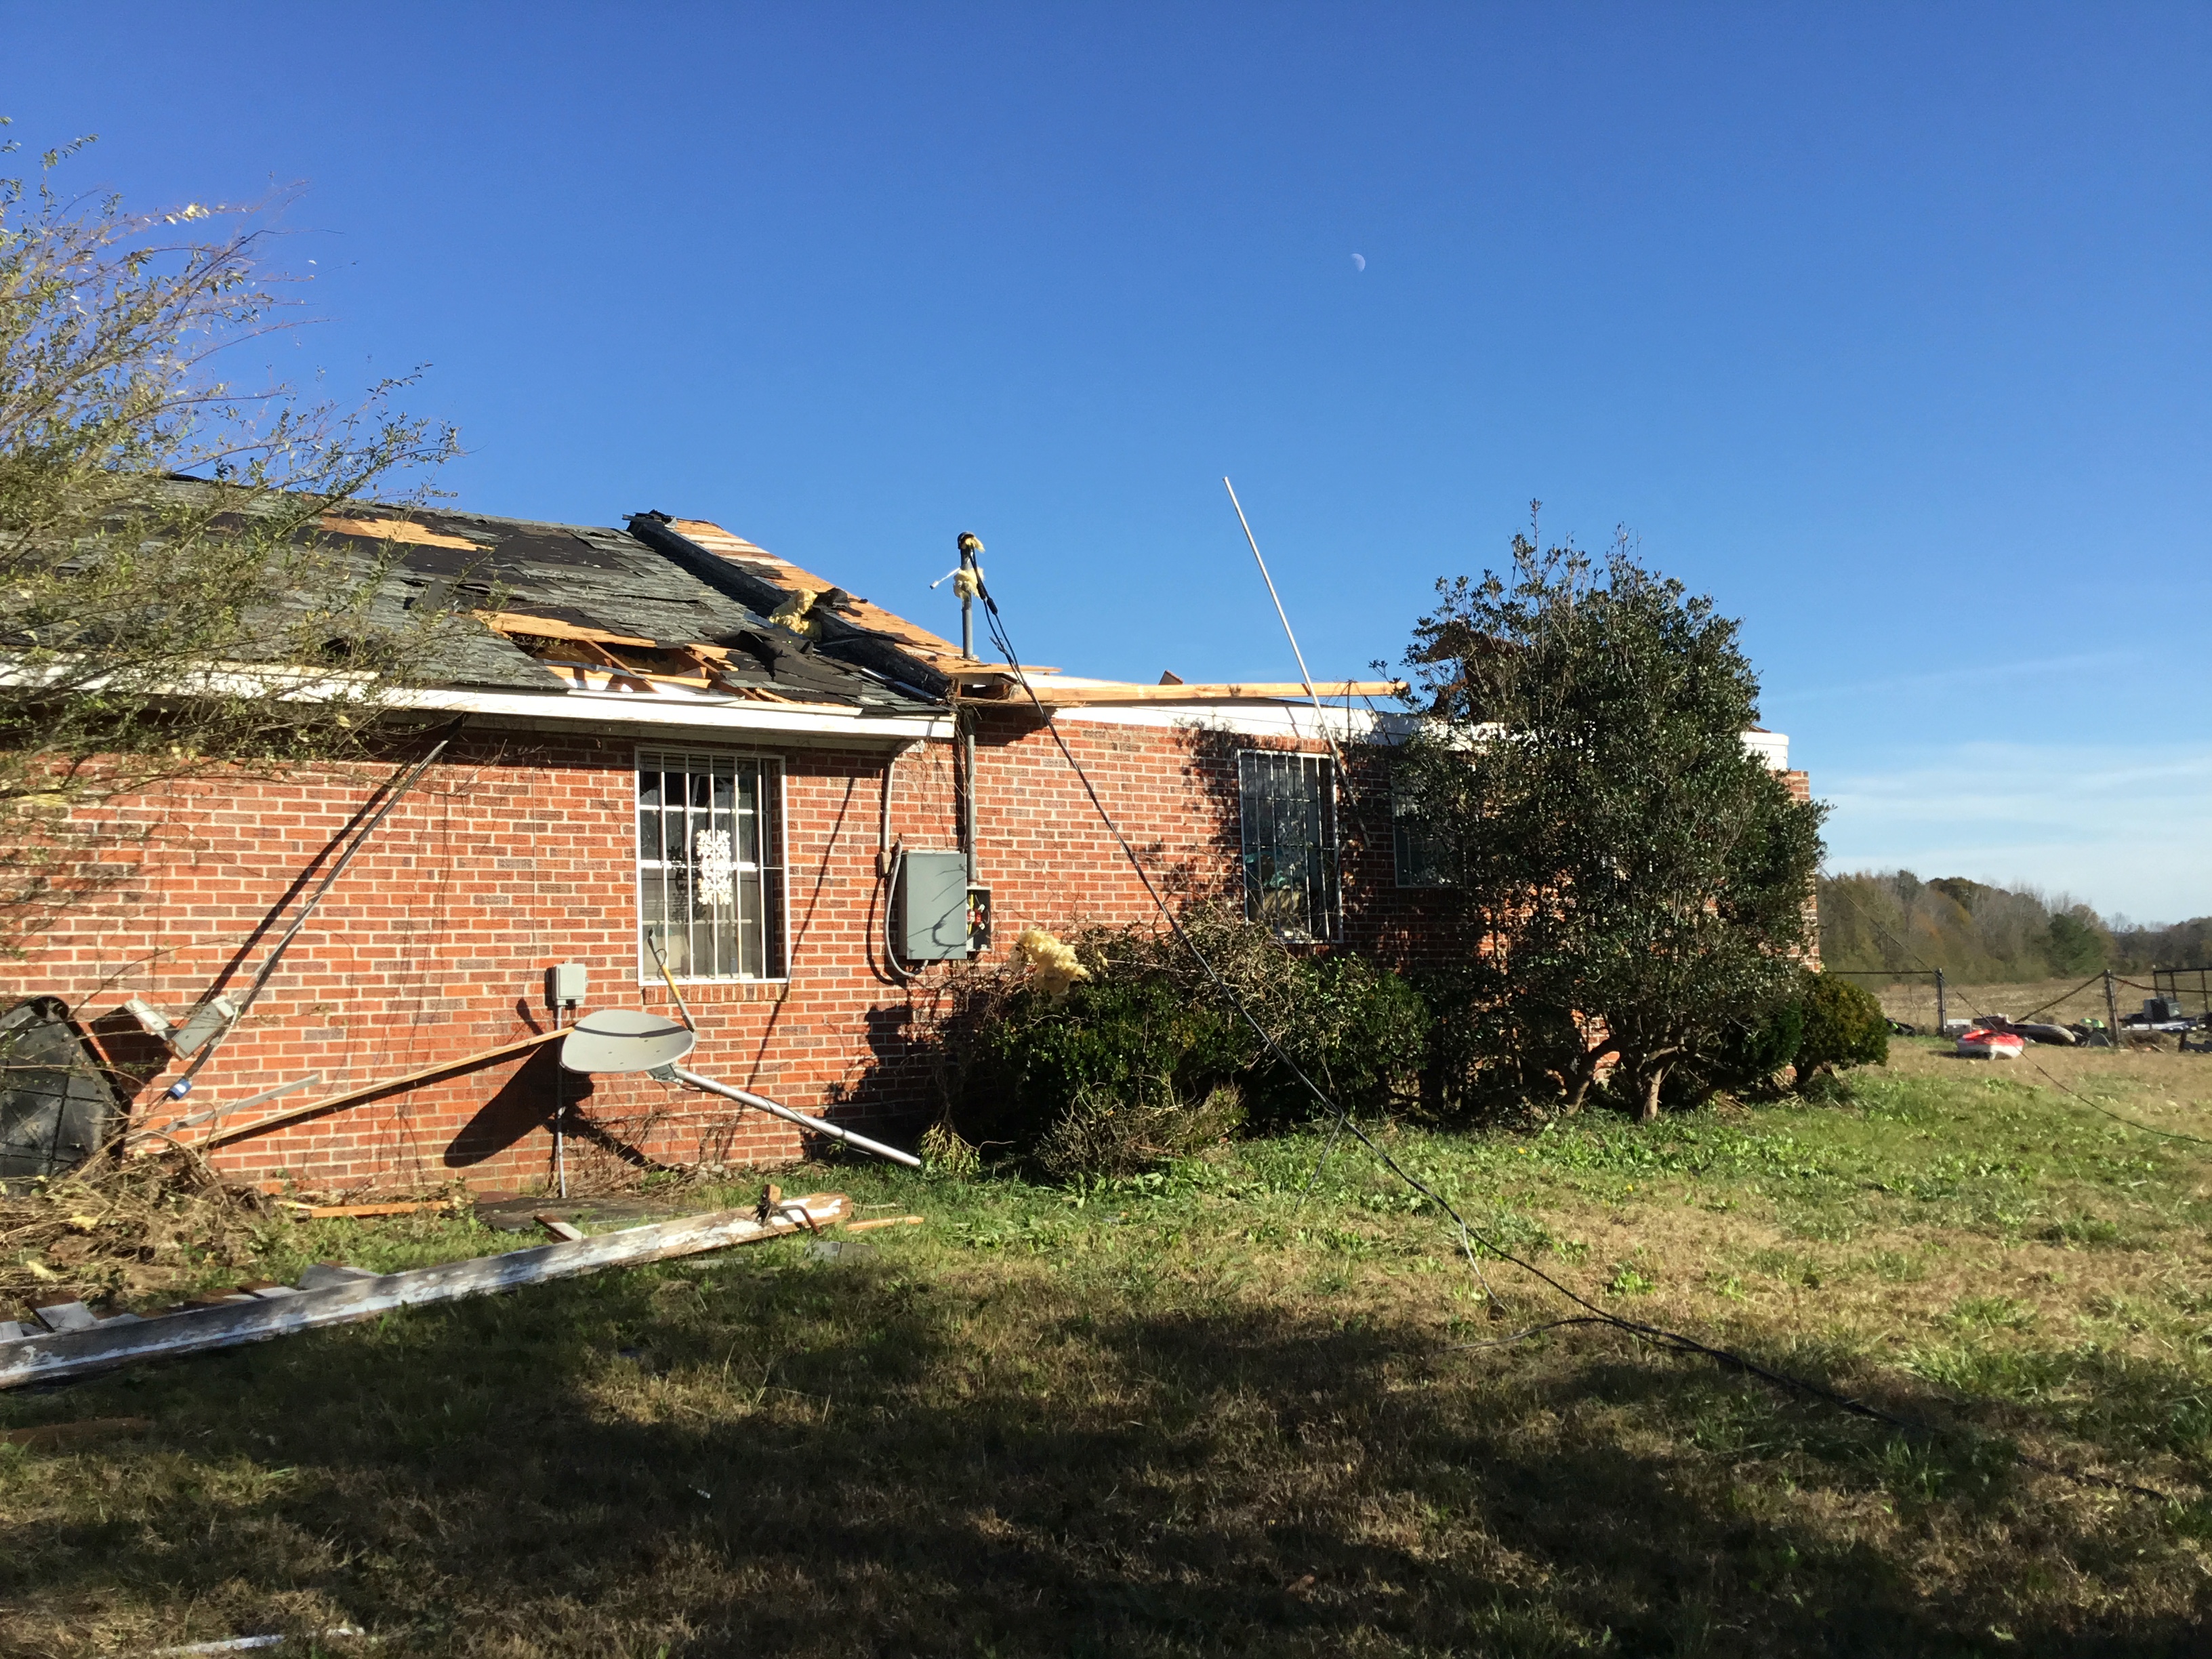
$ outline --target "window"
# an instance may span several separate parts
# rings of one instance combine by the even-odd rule
[[[1239,755],[1243,864],[1247,918],[1269,927],[1281,939],[1306,941],[1336,939],[1340,931],[1340,900],[1333,766],[1328,759],[1296,754],[1249,750]]]
[[[1447,848],[1434,830],[1422,821],[1413,793],[1394,776],[1391,793],[1395,884],[1400,888],[1449,886]]]
[[[780,761],[699,753],[641,751],[638,763],[640,967],[647,981],[659,977],[655,945],[672,974],[684,979],[779,979],[785,975],[782,771]]]

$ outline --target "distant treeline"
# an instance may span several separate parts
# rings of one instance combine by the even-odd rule
[[[2212,962],[2212,916],[2166,926],[2112,925],[2085,904],[2031,890],[2016,891],[1954,877],[1923,881],[1911,872],[1821,877],[1819,890],[1822,963],[1833,970],[1939,969],[1960,983],[2012,982],[2091,974],[2106,967],[2130,971]]]

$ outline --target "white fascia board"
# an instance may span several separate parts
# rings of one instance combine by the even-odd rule
[[[1053,711],[1060,722],[1207,730],[1242,735],[1285,738],[1319,742],[1329,736],[1340,744],[1379,739],[1389,716],[1363,708],[1328,708],[1317,713],[1312,706],[1271,701],[1228,702],[1209,700],[1182,704],[1156,702],[1133,705],[1075,706]]]
[[[1085,706],[1055,711],[1059,721],[1207,730],[1248,736],[1286,738],[1318,742],[1329,736],[1340,744],[1366,742],[1394,746],[1430,724],[1424,717],[1393,710],[1325,707],[1319,715],[1310,704],[1256,701],[1226,704],[1218,702],[1126,706]],[[1789,769],[1789,738],[1786,734],[1753,729],[1741,734],[1745,749],[1778,773]],[[1502,726],[1487,723],[1467,733],[1467,741],[1480,741],[1503,734]]]
[[[872,715],[826,705],[794,706],[762,703],[750,700],[672,699],[662,695],[580,692],[538,693],[443,688],[397,691],[380,706],[387,708],[471,714],[539,723],[605,727],[615,726],[875,741],[903,742],[952,737],[955,726],[949,718],[933,715]]]
[[[357,671],[213,661],[184,665],[167,679],[131,690],[144,696],[184,698],[198,696],[273,696],[288,701],[360,701],[366,696],[374,677]],[[0,659],[0,684],[10,687],[59,688],[70,695],[90,695],[113,690],[113,677],[104,673],[77,674],[86,659],[71,655],[29,668],[15,659]]]
[[[372,677],[357,672],[215,662],[194,666],[155,694],[179,699],[197,695],[276,697],[283,701],[359,703],[372,714],[396,710],[467,713],[519,719],[536,723],[635,726],[813,735],[896,741],[951,738],[955,729],[950,717],[925,714],[870,715],[846,705],[764,703],[744,698],[694,696],[667,690],[635,694],[571,689],[540,694],[456,687],[393,690],[373,696]],[[0,659],[0,685],[59,684],[66,671],[61,663],[31,671],[15,660]],[[90,676],[70,686],[76,694],[93,694],[109,688],[106,676]]]

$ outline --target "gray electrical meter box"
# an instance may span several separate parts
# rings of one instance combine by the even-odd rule
[[[900,957],[908,962],[965,958],[970,952],[969,863],[965,852],[910,849],[902,855],[898,896]]]

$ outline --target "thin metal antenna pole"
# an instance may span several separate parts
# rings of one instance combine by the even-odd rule
[[[1225,475],[1222,480],[1261,574],[1298,665],[1322,734],[1328,745],[1338,780],[1344,787],[1350,788],[1342,757],[1292,629],[1255,538],[1229,478]],[[1358,796],[1352,794],[1354,808],[1358,806]]]
[[[1231,481],[1224,476],[1223,481],[1246,538],[1257,562],[1271,598],[1300,669],[1302,678],[1317,714],[1323,714],[1313,681],[1269,572]]]
[[[962,840],[967,854],[969,881],[972,884],[981,882],[977,821],[976,744],[974,714],[956,708],[956,719],[960,728]],[[974,615],[975,593],[980,577],[976,552],[981,545],[971,534],[964,532],[957,539],[961,570],[968,579],[961,582],[962,649],[964,659],[975,660]]]

